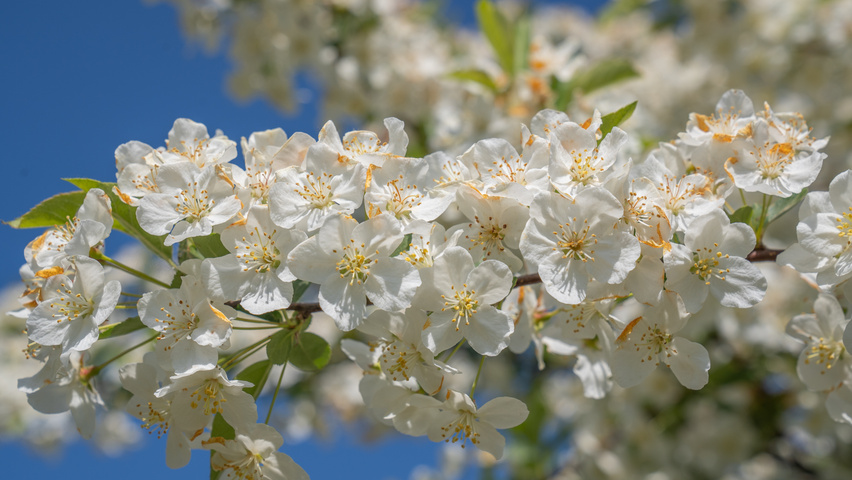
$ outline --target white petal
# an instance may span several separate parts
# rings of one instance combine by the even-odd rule
[[[709,377],[708,373],[710,366],[710,360],[708,352],[702,345],[685,339],[681,337],[675,337],[667,349],[672,355],[663,357],[681,384],[687,388],[695,390],[700,389],[707,384]]]

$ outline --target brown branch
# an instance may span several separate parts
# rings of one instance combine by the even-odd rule
[[[519,287],[529,285],[541,283],[541,277],[536,272],[532,274],[522,275],[518,277],[514,287]]]
[[[774,262],[779,254],[784,250],[768,249],[762,246],[758,246],[758,247],[747,255],[746,259],[751,262],[772,261]]]
[[[784,250],[768,249],[761,245],[747,255],[746,259],[751,262],[775,261],[777,256]],[[305,316],[321,311],[321,309],[318,303],[294,303],[284,310],[293,311]],[[514,286],[519,287],[537,284],[541,283],[541,277],[536,273],[518,276]],[[239,306],[239,301],[226,302],[227,305],[235,308]],[[372,303],[368,301],[368,305]]]

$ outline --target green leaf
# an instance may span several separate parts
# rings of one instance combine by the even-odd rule
[[[202,237],[192,237],[192,242],[198,252],[204,258],[212,258],[224,256],[230,253],[228,249],[221,243],[220,235],[216,233],[215,233]]]
[[[763,210],[762,205],[758,204],[752,204],[751,207],[753,212],[750,220],[748,224],[753,230],[757,233],[760,226],[761,215]]]
[[[187,275],[179,270],[176,270],[174,275],[170,283],[169,288],[174,289],[180,288],[182,283],[182,277],[186,276]]]
[[[255,386],[243,388],[244,390],[255,398],[257,398],[265,383],[272,365],[272,363],[268,360],[262,360],[247,367],[240,372],[236,377],[237,380],[250,382]]]
[[[221,437],[226,439],[226,440],[235,438],[235,431],[233,427],[223,418],[221,414],[217,413],[214,418],[211,431],[211,437]]]
[[[621,124],[629,119],[632,115],[637,105],[638,101],[635,101],[614,112],[605,115],[601,118],[602,122],[600,129],[602,133],[601,141],[611,132],[612,128]]]
[[[282,330],[272,336],[266,347],[267,357],[273,364],[280,365],[286,364],[289,359],[291,350],[293,345],[293,330]]]
[[[35,206],[22,216],[7,222],[3,222],[14,228],[28,228],[49,227],[65,223],[67,218],[75,216],[77,211],[83,203],[85,196],[85,192],[69,192],[58,194],[44,200]]]
[[[599,16],[600,22],[604,23],[609,22],[617,18],[623,17],[640,9],[647,7],[649,2],[646,0],[615,0],[608,5]]]
[[[638,77],[639,73],[635,70],[631,62],[628,60],[620,58],[610,58],[602,61],[582,71],[571,80],[575,87],[581,90],[585,93],[589,93],[602,88],[630,78]]]
[[[513,43],[514,37],[511,26],[506,18],[495,6],[491,1],[485,0],[480,0],[476,7],[476,14],[480,29],[486,37],[494,50],[500,65],[510,78],[514,77],[514,47]]]
[[[294,291],[291,303],[296,303],[301,297],[311,284],[312,283],[301,280],[295,280],[292,285]]]
[[[447,75],[450,78],[465,81],[471,81],[482,85],[495,94],[498,88],[491,77],[486,72],[479,70],[472,69],[470,70],[462,70],[453,72]]]
[[[772,222],[793,208],[804,199],[808,191],[806,188],[799,193],[786,198],[780,198],[775,200],[769,207],[767,213],[767,224]]]
[[[128,334],[146,327],[138,316],[133,316],[121,322],[106,326],[103,330],[101,330],[98,338],[101,339],[111,338]]]
[[[78,178],[64,179],[85,192],[92,188],[100,188],[110,197],[115,229],[123,232],[137,239],[147,248],[170,263],[172,258],[172,247],[164,245],[165,236],[153,236],[144,231],[139,224],[136,215],[136,207],[125,204],[113,190],[115,183],[100,182],[92,179]]]
[[[235,429],[229,424],[225,420],[221,414],[217,413],[214,418],[210,436],[213,437],[220,437],[226,440],[231,440],[235,439]],[[222,472],[213,469],[211,464],[209,480],[217,480]],[[214,453],[211,449],[211,458]]]
[[[410,233],[405,235],[403,240],[400,244],[394,251],[391,255],[392,258],[407,250],[410,246],[412,239],[412,234]]]
[[[331,349],[328,343],[321,337],[312,333],[305,332],[300,334],[290,353],[289,361],[294,366],[304,371],[314,371],[319,370],[328,364],[331,354]]]
[[[526,70],[528,66],[531,38],[531,24],[529,12],[524,12],[516,21],[514,27],[514,72],[520,72]]]
[[[557,95],[555,104],[556,109],[564,111],[573,99],[574,90],[579,90],[585,93],[590,93],[596,90],[639,75],[629,60],[618,58],[609,58],[601,61],[575,74],[573,78],[566,82],[553,81]]]
[[[730,222],[733,223],[737,222],[744,223],[750,226],[752,221],[754,211],[753,207],[748,205],[739,208],[729,216]]]

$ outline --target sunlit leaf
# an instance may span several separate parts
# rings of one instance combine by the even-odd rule
[[[296,367],[304,371],[315,371],[321,369],[329,363],[331,352],[329,344],[321,337],[312,333],[305,332],[300,334],[297,341],[293,346],[290,352],[289,362]]]
[[[73,192],[61,193],[44,200],[35,206],[23,215],[11,221],[4,222],[14,228],[28,228],[49,227],[65,223],[68,218],[75,216],[77,211],[83,203],[85,196],[85,192],[78,192]]]
[[[487,0],[480,0],[476,7],[476,13],[480,29],[486,37],[494,50],[498,60],[504,71],[511,77],[514,75],[514,46],[513,42],[514,38],[511,26],[503,14],[497,9],[493,3]]]
[[[165,235],[161,236],[150,235],[141,228],[136,217],[136,207],[125,204],[113,190],[115,183],[102,182],[92,179],[78,178],[64,179],[85,192],[92,188],[100,188],[110,197],[115,229],[123,232],[137,239],[147,248],[162,258],[170,261],[172,257],[172,247],[164,245]]]
[[[635,101],[614,112],[608,114],[601,117],[602,123],[600,129],[602,133],[601,141],[611,132],[612,128],[621,124],[628,120],[632,115],[637,105],[638,101]]]
[[[125,335],[147,327],[145,326],[138,315],[127,319],[121,322],[110,325],[100,331],[99,339],[105,339]]]
[[[484,86],[490,91],[496,93],[497,91],[497,86],[491,77],[486,72],[479,70],[461,70],[449,73],[447,77],[455,79],[474,82]]]

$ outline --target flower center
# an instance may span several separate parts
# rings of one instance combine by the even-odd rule
[[[812,362],[822,366],[821,375],[832,369],[835,363],[840,360],[846,349],[841,341],[836,341],[822,337],[818,337],[818,343],[811,345],[807,352],[805,363],[809,364]]]
[[[324,172],[322,172],[318,175],[313,172],[308,172],[302,184],[293,191],[299,195],[308,203],[317,209],[324,209],[333,204],[332,198],[333,194],[331,186],[332,175]]]
[[[278,230],[274,230],[268,234],[255,227],[254,231],[249,231],[249,238],[242,236],[242,242],[238,242],[235,247],[237,259],[241,262],[242,271],[246,272],[252,270],[256,273],[264,273],[278,268],[281,263],[280,256],[280,252],[276,247],[273,237]]]
[[[342,142],[344,149],[349,153],[356,156],[366,154],[379,152],[383,145],[380,139],[373,132],[351,132],[345,136]]]
[[[400,174],[400,177],[391,181],[387,185],[386,192],[391,195],[386,204],[386,210],[394,213],[395,216],[400,219],[410,217],[412,209],[423,196],[416,190],[416,185],[404,185],[400,187],[401,180],[404,178]]]
[[[596,174],[605,170],[603,167],[598,167],[602,160],[597,155],[597,150],[592,150],[591,152],[587,149],[583,149],[582,151],[572,150],[570,154],[572,158],[572,163],[569,167],[573,181],[585,185],[587,185]]]
[[[502,241],[506,235],[504,231],[508,228],[508,224],[500,224],[496,223],[493,217],[488,217],[487,222],[482,222],[479,216],[475,216],[474,219],[479,228],[478,234],[476,238],[468,238],[475,246],[482,245],[482,249],[489,255],[494,250],[502,251],[506,250],[503,246]],[[472,222],[468,228],[473,228]]]
[[[170,427],[170,420],[168,402],[166,404],[166,408],[159,409],[154,407],[154,402],[148,402],[143,404],[141,403],[135,405],[138,416],[142,421],[141,427],[151,433],[156,433],[158,439],[167,433]]]
[[[849,207],[847,212],[841,213],[839,218],[836,218],[837,223],[838,236],[842,238],[846,238],[848,244],[852,244],[852,207]]]
[[[726,268],[718,268],[720,263],[718,259],[725,258],[729,258],[729,255],[724,255],[718,251],[715,252],[711,249],[707,247],[701,247],[697,252],[693,252],[693,264],[690,268],[690,272],[697,275],[709,286],[711,277],[716,277],[723,281],[727,278],[725,276],[730,270]],[[714,243],[714,247],[718,248],[718,243]]]
[[[366,281],[370,274],[369,270],[370,266],[378,261],[372,258],[372,255],[367,255],[362,251],[366,248],[363,243],[358,247],[354,245],[354,240],[350,240],[351,244],[344,246],[344,257],[336,264],[341,278],[350,277],[349,285],[356,283],[360,284]]]
[[[190,404],[193,409],[203,406],[203,413],[206,415],[212,415],[223,412],[223,404],[227,401],[221,393],[220,383],[214,379],[206,381],[194,391],[190,394],[191,402]]]
[[[520,156],[511,155],[508,159],[504,156],[499,159],[492,162],[493,168],[487,168],[487,173],[494,178],[499,178],[508,183],[516,182],[524,184],[521,173],[523,172],[525,165]]]
[[[781,176],[784,172],[785,167],[792,161],[792,157],[793,151],[791,145],[787,143],[773,145],[767,152],[755,152],[762,178],[772,180]]]
[[[182,151],[172,147],[171,152],[183,156],[189,161],[195,163],[200,168],[204,168],[206,161],[204,154],[210,139],[205,139],[199,140],[196,137],[190,145],[185,141],[180,141],[182,149]]]
[[[473,414],[469,412],[459,412],[459,417],[453,422],[445,426],[441,426],[441,435],[445,442],[452,443],[461,442],[464,449],[464,440],[469,439],[472,444],[476,445],[480,442],[478,433],[475,428],[475,418]]]
[[[220,470],[225,470],[230,469],[234,472],[232,476],[227,476],[227,478],[234,478],[244,480],[261,480],[265,477],[262,470],[262,458],[257,454],[253,454],[249,452],[246,456],[236,461],[228,462],[223,463]]]
[[[459,291],[452,287],[454,291],[454,297],[449,299],[443,295],[445,306],[441,311],[445,311],[448,307],[454,311],[454,318],[451,320],[455,325],[457,332],[460,327],[460,321],[463,317],[465,325],[469,325],[470,317],[477,312],[478,302],[475,298],[475,290],[467,290],[467,285],[463,284],[464,289]]]
[[[80,317],[84,317],[92,314],[94,310],[94,306],[91,301],[83,297],[81,293],[75,293],[63,283],[56,291],[61,295],[52,299],[49,307],[57,312],[52,315],[59,324],[64,320],[72,321]]]
[[[176,306],[173,302],[169,302],[166,307],[161,307],[160,310],[163,318],[155,318],[155,321],[162,324],[158,341],[168,339],[171,341],[171,345],[164,346],[165,350],[170,350],[176,343],[190,335],[198,325],[199,319],[196,314],[188,304],[183,299],[179,299]]]
[[[563,258],[578,260],[585,262],[590,259],[594,261],[595,249],[590,249],[586,252],[586,247],[597,243],[596,235],[593,234],[589,235],[589,231],[588,220],[583,220],[584,228],[578,232],[573,230],[570,222],[558,226],[559,230],[551,232],[557,237],[555,250],[560,250]],[[576,216],[571,221],[576,222]]]
[[[410,372],[413,366],[419,364],[422,358],[416,348],[397,339],[385,347],[382,354],[380,365],[385,374],[390,376],[393,381],[401,381],[410,379]]]
[[[178,200],[175,210],[180,215],[197,221],[208,215],[216,200],[210,199],[207,189],[199,189],[198,182],[189,183],[187,188],[174,197]]]

